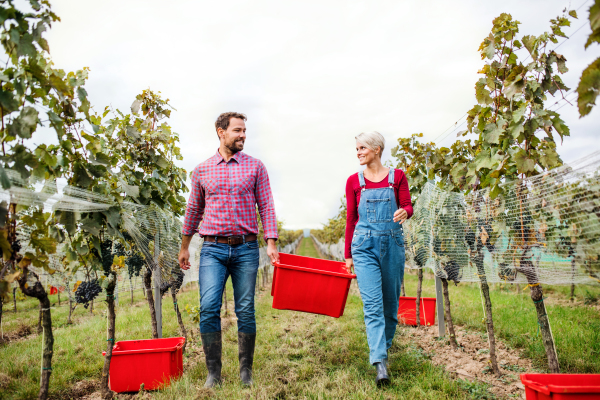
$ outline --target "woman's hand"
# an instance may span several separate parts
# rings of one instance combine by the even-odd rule
[[[353,273],[354,266],[353,259],[351,258],[347,258],[349,259],[345,259],[346,265],[346,269],[349,274]]]
[[[399,208],[394,214],[393,220],[394,222],[398,222],[401,224],[406,221],[406,220],[408,217],[407,211],[405,209],[401,208]]]

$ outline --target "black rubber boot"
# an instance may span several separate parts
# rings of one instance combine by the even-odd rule
[[[208,368],[208,375],[204,387],[207,388],[211,388],[221,383],[221,374],[222,364],[221,360],[222,354],[222,344],[221,331],[216,332],[206,333],[201,334],[201,338],[205,355],[207,370]]]
[[[250,386],[253,384],[252,377],[253,355],[254,356],[256,334],[249,334],[241,332],[238,332],[239,359],[240,367],[240,377],[242,384],[246,386]]]
[[[376,382],[378,387],[385,386],[389,384],[390,382],[386,364],[385,362],[378,362],[374,364],[376,368]]]

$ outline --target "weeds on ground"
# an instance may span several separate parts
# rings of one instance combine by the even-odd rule
[[[481,400],[494,400],[498,398],[495,395],[489,392],[489,385],[483,383],[478,381],[471,382],[467,380],[459,379],[457,381],[462,390],[466,392],[470,395],[472,399]]]
[[[563,303],[550,301],[545,303],[556,345],[562,373],[600,373],[600,316],[594,308],[588,306],[574,305],[567,302],[570,294],[570,287],[544,285],[545,294],[552,293],[552,297],[561,300],[567,300]],[[534,305],[527,291],[505,291],[493,286],[490,292],[493,308],[495,333],[506,342],[509,346],[523,351],[523,356],[533,360],[535,368],[547,373],[547,359],[541,336],[538,331],[537,316]],[[456,287],[452,286],[450,290],[454,323],[478,332],[487,342],[486,327],[482,320],[483,314],[480,290],[478,284],[462,283]],[[426,274],[423,284],[423,297],[435,297],[435,286],[432,274]],[[405,276],[405,284],[407,295],[414,295],[416,289],[417,277],[408,272]],[[588,302],[598,302],[600,297],[600,289],[592,286],[585,289],[590,293]]]
[[[598,295],[589,291],[586,290],[583,299],[583,301],[585,305],[594,305],[598,303]]]

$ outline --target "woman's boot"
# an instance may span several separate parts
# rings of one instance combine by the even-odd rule
[[[221,361],[222,353],[222,344],[221,331],[216,332],[206,333],[201,334],[201,338],[205,355],[206,364],[208,371],[208,375],[204,387],[207,388],[211,388],[221,383],[221,373],[222,365]]]
[[[252,379],[252,372],[253,360],[255,345],[256,334],[249,334],[241,332],[238,332],[239,359],[240,367],[240,377],[243,385],[251,386],[253,382]]]
[[[374,364],[376,368],[376,382],[378,387],[381,386],[388,385],[390,382],[386,364],[386,362],[378,362]]]

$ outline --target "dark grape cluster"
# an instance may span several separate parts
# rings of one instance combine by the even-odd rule
[[[458,263],[454,261],[451,260],[445,264],[444,268],[447,273],[448,277],[449,278],[446,279],[454,281],[456,285],[460,280],[462,277],[462,271]]]
[[[11,245],[13,254],[16,254],[20,252],[21,248],[20,242],[19,240],[15,240]]]
[[[126,258],[125,263],[128,269],[129,276],[131,277],[135,276],[139,276],[142,268],[145,263],[145,260],[142,255],[137,252]]]
[[[174,272],[173,271],[173,276],[171,281],[171,285],[177,292],[181,288],[185,274],[178,266]]]
[[[177,293],[181,287],[183,283],[184,276],[184,272],[177,266],[172,272],[171,280],[162,282],[160,288],[161,297],[166,293],[169,288],[173,288]]]
[[[83,304],[86,309],[88,308],[90,302],[96,298],[102,291],[102,287],[98,284],[97,280],[82,282],[77,289],[75,293],[75,299],[76,303]]]
[[[101,260],[103,269],[106,276],[107,276],[111,273],[111,269],[113,262],[114,256],[112,252],[112,240],[104,240],[101,244]]]
[[[474,251],[477,249],[475,248],[476,238],[475,233],[472,231],[470,231],[465,234],[465,240],[473,252]]]
[[[415,257],[415,261],[417,265],[421,268],[424,266],[427,260],[428,256],[427,250],[423,247],[419,247],[416,252]]]
[[[529,214],[524,214],[516,219],[511,227],[515,232],[515,237],[524,241],[530,241],[530,236],[532,232],[533,219]]]
[[[171,282],[169,281],[167,282],[163,281],[160,286],[160,293],[162,297],[168,290],[171,286]]]

